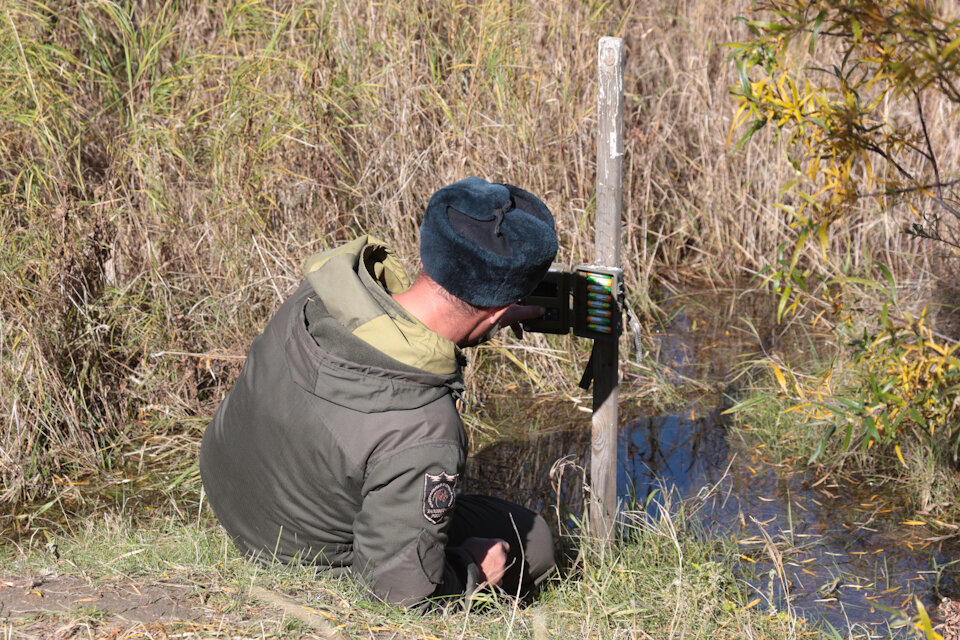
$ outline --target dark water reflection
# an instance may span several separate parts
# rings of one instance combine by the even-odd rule
[[[932,609],[941,595],[958,596],[957,565],[943,567],[960,556],[956,540],[938,540],[935,533],[901,509],[895,494],[838,475],[825,480],[766,458],[763,447],[751,449],[728,439],[721,417],[722,395],[705,393],[679,411],[665,415],[649,415],[621,406],[622,429],[618,441],[618,492],[624,504],[645,506],[648,517],[654,517],[664,491],[686,498],[697,496],[699,523],[710,536],[733,538],[741,549],[741,574],[764,607],[827,623],[857,636],[889,637],[891,616],[876,605],[912,611],[915,595]],[[672,320],[660,335],[658,358],[678,376],[714,382],[728,380],[734,364],[762,350],[779,350],[793,357],[805,357],[817,342],[809,336],[793,336],[771,326],[771,309],[759,294],[695,292],[677,300]],[[497,441],[471,456],[468,489],[495,494],[530,506],[561,527],[575,527],[584,503],[583,469],[589,466],[590,435],[589,414],[574,412],[541,436]]]

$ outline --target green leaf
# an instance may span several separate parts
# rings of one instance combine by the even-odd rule
[[[809,54],[814,54],[816,42],[818,36],[824,19],[827,13],[825,9],[819,12],[815,20],[809,45]]]
[[[858,402],[848,398],[842,397],[837,397],[836,401],[844,407],[851,410],[859,413],[863,411],[863,406],[862,402]]]
[[[920,412],[914,407],[909,407],[907,410],[907,415],[916,423],[926,430],[927,429],[927,425],[926,421]]]
[[[39,508],[35,510],[31,513],[31,517],[34,518],[44,513],[52,507],[60,502],[59,497],[46,503]]]
[[[759,35],[759,32],[746,17],[742,16],[738,16],[733,19],[734,21],[743,23],[754,35]]]
[[[877,397],[890,405],[896,405],[902,407],[906,406],[906,402],[901,398],[895,395],[885,392],[880,392]]]
[[[843,452],[848,450],[852,440],[852,438],[854,423],[853,421],[848,421],[843,442]]]
[[[753,27],[759,31],[766,31],[772,33],[777,33],[789,30],[791,27],[787,25],[769,21],[749,21],[747,24]]]
[[[897,294],[896,283],[889,269],[883,263],[878,262],[874,263],[881,273],[888,284],[888,294],[890,299],[895,303],[897,298]]]
[[[809,459],[807,464],[811,464],[817,460],[824,451],[827,441],[833,436],[837,429],[837,427],[834,423],[828,430],[824,437],[819,441],[815,450]]]
[[[800,234],[797,239],[790,263],[790,268],[794,269],[799,260],[800,256],[809,234],[809,229],[805,228]]]
[[[851,276],[851,277],[834,278],[828,282],[832,284],[858,284],[880,290],[885,290],[881,284],[871,279]]]
[[[813,197],[806,193],[802,191],[797,191],[797,195],[798,195],[814,208],[816,207],[816,202]]]
[[[738,150],[760,129],[766,124],[765,120],[758,119],[751,121],[748,131],[743,135],[735,146],[734,150]]]
[[[803,179],[800,178],[795,178],[795,179],[788,181],[781,189],[778,196],[782,198],[785,193],[797,184]],[[793,209],[793,207],[790,208]]]
[[[784,310],[789,300],[790,296],[792,292],[792,287],[787,286],[783,290],[780,297],[778,304],[777,313],[777,321],[779,324],[782,320]]]
[[[831,634],[830,637],[834,640],[844,640],[844,636],[842,636],[834,626],[827,621],[824,621],[826,625],[829,629]]]
[[[768,397],[763,395],[758,395],[737,403],[720,414],[725,415],[733,414],[760,403],[768,400]]]
[[[747,73],[746,62],[742,59],[738,58],[735,63],[742,92],[744,96],[750,99],[754,99],[750,82]]]
[[[773,204],[774,207],[780,209],[789,214],[792,218],[796,218],[797,216],[796,210],[793,206],[784,204],[779,202]]]
[[[864,452],[868,446],[871,439],[876,443],[881,443],[881,438],[876,426],[876,420],[870,416],[867,416],[864,421],[866,428],[867,439],[865,437],[861,446]]]

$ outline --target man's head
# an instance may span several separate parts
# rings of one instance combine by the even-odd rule
[[[442,188],[433,194],[428,204],[421,227],[420,249],[424,272],[447,292],[475,307],[504,307],[516,302],[530,293],[542,279],[556,256],[558,245],[553,216],[543,202],[525,190],[510,185],[491,183],[476,177],[471,177]]]

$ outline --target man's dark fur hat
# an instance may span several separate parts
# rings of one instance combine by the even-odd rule
[[[420,247],[422,264],[426,274],[452,295],[476,306],[491,307],[508,305],[531,293],[547,272],[559,248],[552,214],[542,201],[528,192],[512,185],[491,183],[476,177],[471,177],[442,188],[433,194],[428,204],[421,227]]]

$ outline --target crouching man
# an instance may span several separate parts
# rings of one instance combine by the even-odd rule
[[[430,199],[421,224],[421,271],[411,285],[390,249],[369,236],[308,258],[303,282],[253,342],[241,374],[218,409],[203,438],[199,461],[204,487],[217,518],[243,554],[260,560],[304,563],[335,571],[352,570],[362,577],[376,598],[407,606],[496,584],[509,594],[527,594],[554,569],[553,539],[545,520],[527,509],[496,498],[460,493],[468,441],[454,401],[463,388],[461,348],[481,343],[502,327],[536,316],[543,310],[515,305],[539,283],[556,255],[557,241],[552,214],[538,198],[517,187],[469,178],[438,190]]]

